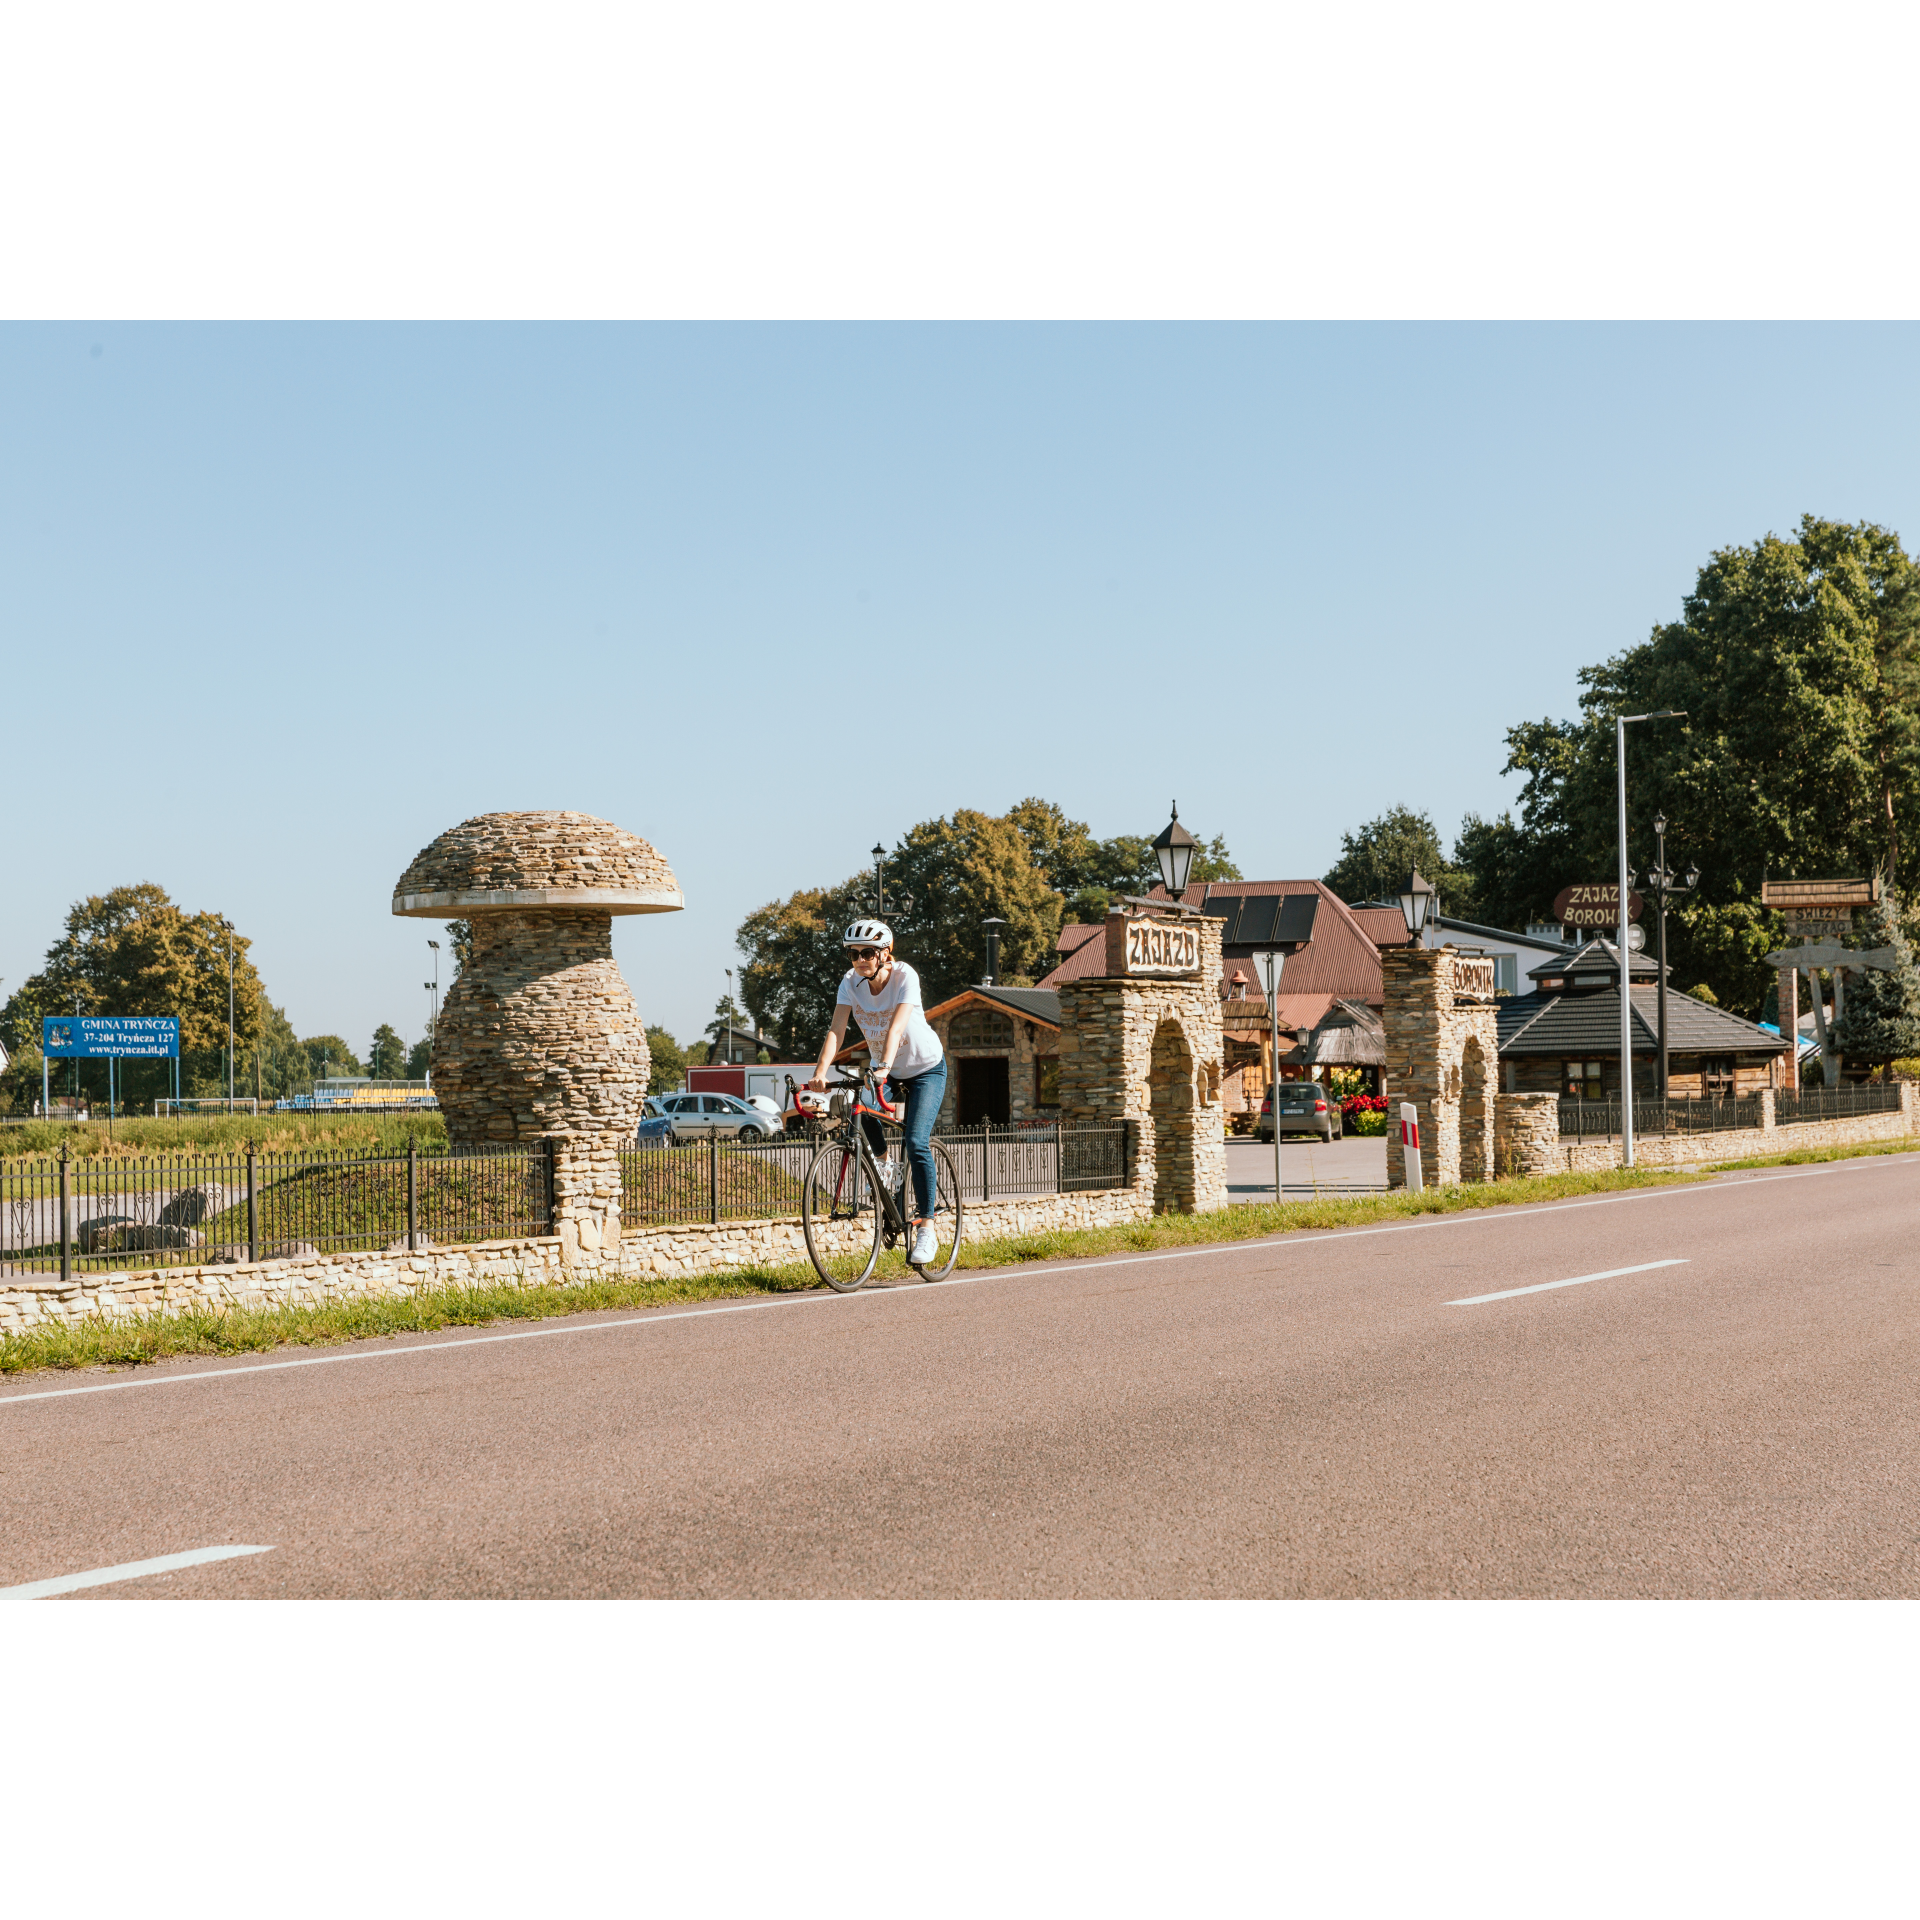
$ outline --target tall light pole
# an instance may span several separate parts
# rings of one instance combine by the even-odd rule
[[[431,983],[423,983],[431,993],[429,1029],[429,1060],[426,1080],[431,1086],[431,1053],[437,1038],[437,1025],[439,992],[440,942],[429,938],[427,942],[434,955],[434,977]]]
[[[1277,990],[1283,973],[1285,953],[1281,948],[1257,950],[1252,957],[1262,974],[1270,1013],[1271,1072],[1269,1078],[1269,1097],[1272,1105],[1275,1194],[1276,1205],[1283,1200],[1281,1169],[1281,1118],[1279,1093],[1278,1026]]]
[[[227,1063],[227,1113],[231,1115],[234,1096],[234,938],[231,922],[223,917],[222,923],[227,933],[229,970],[229,1001]]]
[[[1627,726],[1643,721],[1686,717],[1686,710],[1661,710],[1644,714],[1616,716],[1618,835],[1618,954],[1620,973],[1621,1088],[1623,1164],[1628,1167],[1635,1165],[1632,1102],[1630,962],[1632,957],[1628,939],[1630,904],[1630,879],[1628,865],[1625,757]]]

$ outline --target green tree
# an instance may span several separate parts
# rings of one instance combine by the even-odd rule
[[[889,867],[890,879],[911,892],[917,905],[911,923],[895,932],[898,952],[920,972],[923,997],[929,1007],[979,981],[985,973],[986,937],[981,923],[991,915],[1008,923],[1000,929],[1000,962],[1003,973],[1031,973],[1049,963],[1061,921],[1062,900],[1032,859],[1025,836],[1006,819],[960,808],[951,817],[924,822],[911,829],[894,851]]]
[[[453,977],[457,977],[472,960],[473,933],[472,924],[469,920],[456,920],[445,923],[444,929],[450,952]]]
[[[1418,870],[1440,893],[1445,912],[1457,913],[1468,887],[1445,856],[1437,830],[1428,814],[1398,805],[1342,837],[1342,855],[1322,881],[1342,902],[1357,904],[1393,898],[1411,870]]]
[[[1066,918],[1087,924],[1104,917],[1114,899],[1123,895],[1144,896],[1162,882],[1150,835],[1121,835],[1104,841],[1095,839],[1086,823],[1070,820],[1057,804],[1037,798],[1021,801],[1005,818],[1026,841],[1032,863],[1063,897]],[[1242,878],[1221,835],[1199,845],[1189,872],[1189,883]]]
[[[406,1079],[417,1081],[424,1079],[429,1075],[431,1064],[432,1042],[430,1038],[424,1037],[415,1043],[408,1055],[405,1072]]]
[[[1894,899],[1889,894],[1872,911],[1865,932],[1851,943],[1857,946],[1893,949],[1898,961],[1892,970],[1849,970],[1843,1012],[1834,1029],[1833,1042],[1839,1054],[1886,1068],[1895,1060],[1920,1055],[1920,974],[1909,937]]]
[[[812,1058],[828,1028],[847,962],[840,936],[847,925],[859,915],[870,884],[866,877],[857,877],[836,887],[801,889],[746,916],[735,937],[746,962],[740,981],[742,997],[759,1027],[776,1034],[783,1058]]]
[[[307,1039],[300,1043],[307,1059],[307,1079],[351,1077],[364,1075],[366,1070],[354,1055],[344,1039],[336,1035],[323,1035]]]
[[[1461,837],[1483,914],[1511,925],[1548,910],[1559,885],[1609,877],[1616,866],[1615,715],[1684,709],[1687,719],[1632,728],[1629,751],[1629,862],[1644,873],[1652,860],[1652,816],[1666,814],[1670,857],[1701,869],[1700,893],[1669,919],[1669,955],[1678,978],[1705,981],[1722,1004],[1749,1016],[1760,1011],[1771,981],[1763,956],[1784,941],[1782,922],[1758,906],[1764,878],[1883,872],[1903,891],[1920,879],[1920,610],[1915,571],[1894,534],[1868,523],[1847,525],[1806,515],[1792,540],[1773,536],[1713,553],[1676,621],[1656,627],[1646,642],[1582,673],[1579,718],[1528,722],[1509,731],[1507,769],[1525,777],[1514,831]]]
[[[229,1011],[229,931],[224,917],[212,913],[186,914],[158,885],[144,883],[110,890],[76,903],[66,917],[64,933],[47,951],[42,969],[26,981],[0,1010],[0,1034],[12,1052],[31,1039],[37,1046],[42,1016],[64,1013],[174,1017],[181,1021],[182,1077],[187,1089],[223,1087]],[[242,1076],[242,1059],[263,1035],[265,999],[262,983],[249,957],[250,941],[231,936],[236,1089]],[[120,1077],[129,1103],[141,1103],[169,1089],[171,1070],[164,1061],[123,1062]]]
[[[368,1058],[368,1074],[373,1079],[394,1080],[405,1078],[406,1054],[405,1043],[391,1025],[382,1022],[373,1035]]]
[[[649,1093],[673,1092],[683,1084],[687,1064],[685,1052],[667,1029],[659,1026],[650,1026],[645,1029],[650,1059]]]

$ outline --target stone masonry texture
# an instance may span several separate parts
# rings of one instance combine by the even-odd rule
[[[322,1304],[345,1299],[402,1297],[447,1286],[581,1284],[596,1279],[694,1276],[807,1259],[801,1222],[791,1219],[633,1229],[614,1242],[568,1248],[559,1235],[416,1251],[316,1254],[261,1263],[76,1275],[68,1283],[53,1277],[0,1283],[0,1334],[20,1334],[38,1325],[208,1309]],[[1147,1217],[1149,1197],[1136,1188],[1036,1197],[967,1205],[964,1229],[968,1240],[1120,1224]],[[849,1250],[872,1230],[857,1221],[845,1229]]]
[[[1146,1192],[1155,1211],[1208,1212],[1227,1205],[1224,1121],[1221,1105],[1222,1025],[1216,985],[1220,969],[1220,921],[1209,916],[1198,927],[1200,963],[1195,975],[1184,977],[1120,976],[1083,978],[1061,984],[1062,1028],[1059,1040],[1061,1117],[1067,1121],[1130,1122],[1133,1142],[1132,1181]]]
[[[1498,1173],[1495,1092],[1498,1078],[1497,1025],[1493,1000],[1456,987],[1456,950],[1449,946],[1436,949],[1383,949],[1385,1057],[1382,1082],[1388,1102],[1388,1186],[1395,1189],[1407,1185],[1398,1106],[1408,1100],[1417,1108],[1423,1176],[1429,1186],[1492,1179]]]
[[[473,952],[445,998],[435,1039],[431,1073],[450,1139],[455,1146],[555,1140],[555,1226],[567,1260],[617,1243],[621,1233],[618,1148],[632,1138],[651,1070],[643,1022],[611,953],[611,915],[679,906],[681,896],[670,866],[648,842],[604,820],[571,811],[477,815],[442,835],[416,856],[394,889],[395,913],[445,912],[470,920]]]

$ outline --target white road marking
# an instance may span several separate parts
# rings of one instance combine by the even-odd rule
[[[647,1327],[690,1319],[811,1306],[831,1306],[898,1297],[922,1298],[966,1284],[1256,1251],[1276,1251],[1354,1238],[1493,1223],[1602,1206],[1723,1192],[1728,1188],[1879,1167],[1911,1156],[1878,1156],[1773,1174],[1625,1192],[1589,1200],[1547,1202],[1534,1206],[1489,1208],[1384,1227],[1294,1231],[1263,1238],[1101,1259],[1032,1264],[1022,1263],[952,1275],[945,1281],[912,1287],[896,1286],[849,1294],[815,1293],[667,1313],[657,1311],[621,1320],[571,1320],[559,1325],[392,1347],[367,1347],[288,1360],[149,1376],[77,1387],[0,1396],[2,1406],[374,1359],[453,1351],[474,1346]]]
[[[1450,1301],[1444,1304],[1463,1306],[1507,1299],[1534,1293],[1589,1283],[1594,1281],[1689,1263],[1685,1258],[1670,1258],[1544,1283]]]
[[[196,1565],[255,1555],[274,1550],[270,1545],[229,1545],[210,1547],[66,1575],[0,1589],[0,1601],[28,1601],[144,1577]]]

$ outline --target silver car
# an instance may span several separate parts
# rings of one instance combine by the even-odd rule
[[[661,1116],[667,1120],[676,1143],[713,1137],[751,1141],[772,1137],[782,1131],[779,1120],[736,1096],[711,1093],[681,1093],[663,1097],[659,1103]]]
[[[1342,1120],[1338,1102],[1329,1099],[1327,1089],[1319,1083],[1311,1081],[1283,1082],[1278,1085],[1280,1130],[1283,1136],[1294,1133],[1312,1133],[1329,1143],[1342,1138]],[[1259,1139],[1270,1142],[1274,1132],[1273,1089],[1263,1102],[1256,1132]]]

